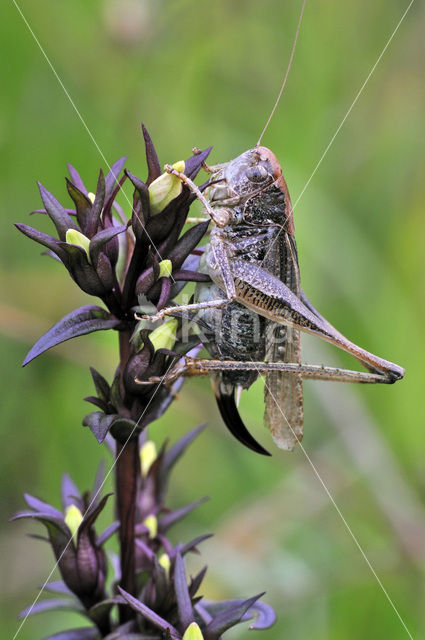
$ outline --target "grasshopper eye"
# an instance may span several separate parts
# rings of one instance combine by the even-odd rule
[[[266,180],[269,174],[264,166],[260,164],[248,168],[246,172],[246,177],[251,181],[257,183],[264,182],[262,181]]]

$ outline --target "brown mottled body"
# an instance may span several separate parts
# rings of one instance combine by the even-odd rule
[[[279,162],[268,148],[257,146],[227,163],[208,169],[212,174],[212,181],[207,200],[187,177],[174,171],[197,195],[214,224],[201,266],[214,282],[199,284],[196,291],[197,302],[178,309],[198,311],[201,322],[210,329],[206,345],[215,361],[211,365],[213,386],[223,419],[233,434],[248,446],[261,453],[266,453],[246,430],[237,411],[234,389],[247,389],[259,374],[265,374],[265,421],[278,447],[291,450],[303,436],[302,377],[349,382],[393,383],[405,376],[402,368],[359,347],[334,328],[313,306],[301,289],[292,209],[288,191]],[[300,332],[310,333],[348,352],[366,367],[369,373],[304,365],[300,365]],[[237,326],[241,308],[246,316],[241,330],[232,331],[232,325]],[[177,312],[176,307],[160,311],[158,317]],[[260,317],[259,330],[255,335],[251,328]],[[204,360],[203,372],[209,367]]]
[[[259,273],[276,276],[296,296],[300,296],[300,281],[291,202],[281,168],[274,154],[266,147],[257,147],[218,169],[213,175],[213,180],[225,179],[211,189],[209,201],[212,209],[229,209],[228,201],[233,201],[228,225],[222,227],[216,226],[212,229],[210,242],[205,258],[208,273],[222,290],[227,291],[222,275],[222,266],[217,259],[217,246],[224,246],[233,280],[237,302],[230,303],[224,311],[215,308],[216,326],[224,327],[240,314],[241,305],[252,311],[253,321],[259,316],[265,319],[258,326],[256,342],[250,334],[234,335],[232,340],[216,340],[216,346],[208,349],[212,356],[217,357],[217,342],[221,360],[258,360],[300,363],[301,357],[300,333],[298,328],[275,322],[272,306],[273,300],[257,293],[243,281],[243,271],[248,265]],[[302,376],[293,372],[271,371],[265,373],[265,411],[264,420],[278,447],[291,450],[303,435],[303,407]],[[258,376],[258,372],[245,372],[246,379],[240,381],[241,371],[223,370],[212,374],[213,387],[223,418],[230,429],[239,419],[234,399],[234,387],[248,388]],[[206,299],[207,285],[198,285],[198,299]],[[237,277],[234,270],[241,266],[241,278]],[[216,292],[210,292],[217,298]]]

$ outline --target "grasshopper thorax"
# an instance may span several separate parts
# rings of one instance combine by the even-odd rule
[[[210,190],[210,203],[213,208],[225,208],[229,215],[230,224],[242,224],[260,226],[273,224],[284,228],[289,233],[294,233],[291,204],[288,191],[279,162],[271,150],[262,146],[258,146],[243,153],[233,160],[223,165],[219,165],[219,170],[212,176],[216,183]]]

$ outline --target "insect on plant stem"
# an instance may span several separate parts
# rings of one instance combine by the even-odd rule
[[[268,454],[248,432],[239,415],[236,405],[242,389],[249,388],[259,375],[265,373],[265,422],[279,448],[291,450],[303,436],[303,378],[350,382],[391,384],[405,375],[402,368],[356,345],[329,323],[312,304],[301,288],[293,212],[288,190],[279,162],[273,152],[260,143],[280,100],[293,59],[305,5],[303,0],[289,62],[280,91],[256,146],[228,162],[206,168],[212,175],[206,198],[195,184],[184,175],[167,166],[166,170],[175,174],[197,196],[213,223],[209,239],[200,262],[200,271],[209,276],[212,282],[199,282],[195,289],[195,303],[163,309],[151,319],[188,312],[197,312],[196,319],[203,331],[203,343],[213,360],[179,364],[170,375],[203,375],[209,371],[219,409],[226,425],[239,440],[258,453]],[[363,372],[301,364],[301,332],[309,333],[340,348],[355,357],[368,371]]]

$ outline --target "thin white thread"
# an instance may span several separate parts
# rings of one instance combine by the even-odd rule
[[[305,7],[306,1],[307,0],[303,0],[298,21],[294,39],[291,51],[289,60],[283,81],[281,86],[279,92],[269,116],[263,129],[257,142],[257,147],[259,146],[264,135],[272,119],[277,108],[284,90],[294,56],[296,47],[301,24]]]
[[[294,209],[304,193],[318,169],[335,139],[358,100],[369,80],[387,49],[415,0],[411,0],[411,1],[398,23],[386,44],[377,59],[351,105],[330,141],[321,157],[294,204],[292,209]]]
[[[116,183],[119,184],[118,178],[112,171],[112,169],[105,156],[95,139],[84,119],[62,81],[44,49],[28,22],[16,0],[12,0],[12,1],[32,36],[54,75],[60,85],[89,136],[107,167],[111,173]],[[135,211],[135,215],[146,234],[152,246],[155,250],[162,261],[163,259],[147,231],[142,221]],[[122,189],[122,193],[127,202],[132,210],[132,204],[124,191]],[[174,285],[175,281],[171,273],[170,278]]]
[[[373,575],[377,581],[380,587],[404,628],[411,640],[414,640],[409,630],[394,603],[365,553],[362,547],[351,529],[317,469],[301,442],[299,441],[296,443],[298,444],[326,493],[331,502],[341,519],[343,523],[360,552]],[[284,412],[274,396],[266,382],[265,378],[257,367],[257,371],[260,377],[264,382],[265,386],[295,438],[298,439]]]
[[[139,424],[149,407],[157,392],[160,388],[172,365],[171,363],[148,402],[144,410],[140,416],[127,439],[119,452],[96,493],[93,497],[88,507],[83,516],[83,518],[86,516],[116,465],[123,451],[132,437]],[[12,640],[16,640],[17,637],[26,621],[37,603],[54,572],[58,566],[63,556],[74,538],[75,533],[69,540],[56,562],[40,589],[35,599],[31,605],[12,639]]]
[[[411,0],[411,1],[407,8],[403,14],[391,35],[381,52],[356,96],[326,148],[309,178],[305,184],[294,204],[291,207],[292,211],[294,210],[309,185],[311,181],[328,152],[335,139],[348,117],[357,102],[365,87],[394,37],[402,23],[415,0]],[[263,264],[280,235],[283,230],[283,226],[276,237],[272,242],[265,255],[262,264]]]

